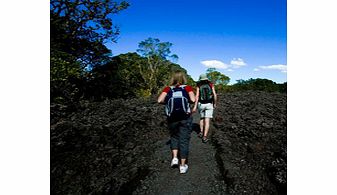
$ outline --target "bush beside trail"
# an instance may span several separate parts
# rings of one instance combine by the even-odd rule
[[[286,94],[282,93],[271,93],[259,91],[248,91],[244,92],[238,92],[219,95],[219,103],[214,121],[215,130],[212,135],[212,139],[217,148],[217,159],[222,168],[222,174],[225,181],[228,185],[230,194],[286,194],[286,172],[287,150],[286,146],[287,134],[286,129],[287,125]]]

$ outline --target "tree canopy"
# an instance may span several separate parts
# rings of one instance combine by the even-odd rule
[[[230,79],[229,77],[221,73],[214,68],[208,68],[206,72],[207,72],[206,74],[209,79],[216,85],[227,85],[229,83]]]
[[[278,84],[271,80],[259,78],[255,79],[251,78],[252,79],[245,80],[241,79],[236,81],[238,82],[232,86],[232,90],[236,91],[249,90],[256,90],[263,91],[274,92],[278,91],[279,92],[286,93],[287,91],[287,84],[286,82],[282,84]]]
[[[166,60],[169,58],[176,60],[178,59],[178,56],[175,54],[170,55],[171,53],[170,49],[173,44],[169,42],[159,42],[161,41],[157,38],[150,38],[152,37],[140,42],[138,46],[137,52],[141,54],[142,56],[152,58],[156,57],[162,60]]]
[[[111,51],[103,44],[108,41],[115,41],[120,32],[118,27],[112,23],[112,19],[111,15],[115,14],[129,6],[127,2],[123,1],[119,3],[109,0],[102,1],[94,0],[69,0],[63,1],[55,0],[51,0],[50,5],[51,19],[50,17],[51,25],[51,57],[58,56],[60,52],[64,52],[70,55],[85,68],[89,68],[106,63],[111,55]]]
[[[149,75],[150,70],[145,68],[148,66],[147,58],[143,57],[136,53],[126,53],[113,57],[111,61],[105,65],[96,68],[92,70],[92,77],[87,85],[90,87],[89,93],[96,98],[101,99],[104,97],[114,98],[119,97],[125,98],[130,97],[146,97],[152,95],[157,95],[163,87],[167,85],[169,81],[172,72],[176,70],[182,71],[186,73],[186,70],[180,67],[180,66],[169,61],[165,61],[159,65],[156,77],[156,84],[148,81],[149,77],[143,75]],[[194,82],[188,74],[187,76],[188,80]],[[152,89],[158,90],[156,92]]]
[[[50,0],[50,7],[51,49],[50,57],[51,71],[51,91],[52,99],[59,98],[73,99],[83,88],[80,83],[85,79],[86,72],[94,67],[108,63],[111,58],[111,51],[103,44],[108,41],[115,41],[119,33],[119,28],[113,24],[111,16],[128,7],[129,5],[126,1],[119,2],[108,0],[103,1],[95,0]]]
[[[104,40],[108,40],[115,41],[116,37],[119,33],[119,28],[113,25],[111,15],[116,14],[122,10],[126,9],[130,5],[124,1],[117,3],[116,1],[108,0],[100,1],[102,0],[67,0],[63,1],[57,0],[50,0],[52,19],[56,19],[53,17],[58,16],[57,20],[63,20],[64,29],[66,29],[68,34],[81,39],[86,39],[92,42],[103,42]]]
[[[139,64],[139,70],[144,80],[149,86],[150,93],[153,94],[157,93],[158,88],[161,84],[160,78],[166,78],[168,73],[170,74],[173,71],[169,69],[171,63],[169,59],[177,60],[178,56],[175,54],[171,54],[171,48],[173,44],[169,42],[162,42],[157,38],[149,38],[140,42],[138,46],[137,52],[147,59],[147,64]]]

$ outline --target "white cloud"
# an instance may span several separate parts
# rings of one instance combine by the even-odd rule
[[[267,70],[279,70],[284,73],[287,73],[287,65],[283,65],[279,64],[277,65],[273,65],[263,66],[259,66],[259,68]]]
[[[230,62],[230,64],[226,64],[223,62],[219,60],[209,60],[201,61],[202,64],[208,68],[226,69],[231,72],[232,71],[234,71],[233,68],[239,68],[247,65],[242,58],[233,58]]]
[[[239,68],[240,67],[248,65],[244,62],[244,60],[240,58],[233,58],[230,63],[234,68]]]
[[[221,61],[217,60],[204,60],[206,61],[201,61],[201,65],[202,64],[208,68],[226,69],[229,67],[229,66]]]
[[[255,67],[253,71],[259,71],[261,69],[256,68]]]

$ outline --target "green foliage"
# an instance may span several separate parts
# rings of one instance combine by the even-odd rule
[[[215,86],[216,91],[225,91],[227,88],[228,83],[230,82],[230,78],[227,76],[223,74],[218,71],[216,71],[216,68],[209,68],[206,70],[206,74],[209,79]]]
[[[151,95],[151,93],[149,89],[136,89],[136,96],[139,97],[150,97]]]
[[[252,90],[264,91],[273,92],[281,92],[285,93],[287,84],[286,83],[282,84],[278,84],[270,80],[266,79],[256,78],[258,79],[251,79],[253,78],[246,80],[237,80],[237,83],[230,87],[232,88],[228,89],[232,91]]]
[[[287,82],[285,82],[281,84],[277,84],[279,88],[279,91],[283,93],[287,93]]]
[[[63,21],[59,21],[51,20],[62,25],[66,30],[66,34],[71,34],[71,35],[80,39],[85,39],[91,42],[101,42],[105,40],[115,41],[116,37],[119,33],[119,29],[113,25],[111,15],[115,14],[127,8],[129,4],[123,0],[120,4],[115,1],[109,0],[100,1],[102,0],[50,0],[50,9],[52,17],[59,16],[55,19]]]
[[[230,80],[231,79],[227,76],[215,70],[217,69],[214,68],[208,68],[206,72],[207,76],[210,80],[210,81],[216,85],[219,85],[224,86],[228,84]]]
[[[79,86],[76,85],[76,82],[82,78],[83,69],[80,63],[76,61],[76,58],[67,53],[63,52],[52,51],[51,59],[50,60],[51,66],[50,70],[51,82],[51,90],[52,100],[60,103],[64,103],[66,101],[74,101],[79,95],[80,89],[79,91]]]
[[[107,64],[110,60],[111,52],[104,44],[105,41],[115,41],[119,33],[119,28],[113,25],[111,16],[128,7],[128,3],[124,2],[119,3],[109,0],[102,1],[96,0],[67,0],[63,1],[57,0],[50,0],[50,17],[51,39],[51,70],[50,74],[51,78],[51,101],[73,102],[84,96],[85,91],[88,91],[87,82],[91,79],[86,77],[86,71],[100,65]]]
[[[70,54],[75,57],[78,61],[87,65],[105,64],[108,56],[112,53],[102,44],[106,41],[115,41],[120,32],[118,27],[112,23],[112,15],[117,13],[122,10],[127,8],[129,5],[127,2],[123,1],[119,3],[109,0],[102,1],[96,0],[67,0],[63,1],[57,0],[51,0],[50,5],[51,43],[52,50],[61,51]]]
[[[170,55],[171,53],[170,48],[171,48],[173,44],[169,42],[160,42],[160,40],[156,38],[150,38],[152,37],[140,42],[138,46],[137,52],[141,54],[142,56],[152,58],[153,58],[154,61],[156,57],[157,58],[160,60],[167,60],[167,58],[179,59],[177,58],[179,57],[175,54]]]
[[[64,52],[56,52],[51,55],[50,63],[51,63],[50,73],[51,75],[51,81],[65,81],[69,79],[70,78],[79,78],[81,75],[83,71],[80,63],[76,61],[76,59],[72,56],[71,55]]]
[[[196,83],[192,78],[191,76],[187,74],[187,85],[189,85],[195,88],[196,87]]]
[[[173,73],[177,71],[180,71],[185,73],[187,81],[187,85],[194,86],[197,84],[195,82],[190,75],[188,75],[187,71],[178,64],[169,62],[170,61],[165,61],[165,63],[164,64],[160,66],[157,85],[158,85],[157,89],[158,89],[156,93],[153,94],[157,94],[156,95],[160,93],[163,87],[169,85],[172,74]]]
[[[160,40],[156,38],[149,38],[139,43],[137,52],[147,59],[147,63],[143,64],[140,64],[139,69],[143,78],[151,92],[152,95],[158,93],[159,87],[168,79],[167,72],[172,72],[172,70],[175,67],[170,65],[173,63],[169,61],[168,58],[175,60],[179,57],[175,54],[171,55],[171,51],[170,49],[173,44],[169,42],[160,42]]]
[[[161,91],[164,86],[168,85],[171,73],[177,70],[181,70],[187,72],[177,64],[166,61],[162,62],[158,67],[158,71],[155,86],[153,86],[146,80],[150,70],[146,68],[148,66],[147,62],[147,58],[141,56],[136,53],[126,53],[113,57],[111,61],[105,65],[96,68],[92,70],[92,77],[88,84],[89,88],[87,93],[88,97],[92,97],[99,100],[105,97],[112,98],[120,97],[124,98],[135,97],[148,97],[152,95],[157,95]],[[189,80],[193,82],[192,78],[188,76]],[[157,89],[154,94],[153,89]]]
[[[100,100],[105,97],[109,98],[128,97],[132,97],[136,96],[136,90],[139,89],[139,90],[146,87],[141,85],[144,83],[138,70],[138,64],[146,62],[140,56],[135,53],[128,53],[127,54],[123,54],[114,57],[106,64],[95,68],[91,71],[91,75],[92,75],[87,84],[88,86],[87,96],[95,99]]]

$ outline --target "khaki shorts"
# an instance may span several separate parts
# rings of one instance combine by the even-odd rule
[[[213,103],[208,103],[204,104],[198,103],[198,110],[200,114],[200,118],[213,118],[213,109],[214,111]]]

